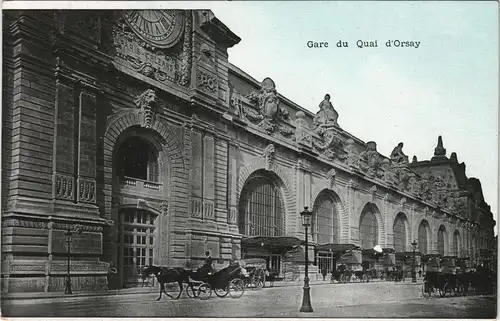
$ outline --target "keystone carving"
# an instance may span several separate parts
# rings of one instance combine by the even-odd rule
[[[136,106],[140,109],[140,114],[142,118],[141,121],[141,126],[146,128],[150,128],[152,123],[155,112],[155,107],[157,99],[157,95],[153,89],[148,89],[136,97],[135,102]]]
[[[262,155],[265,159],[265,168],[266,170],[270,170],[272,166],[274,160],[275,152],[275,148],[273,144],[270,144],[264,148]]]
[[[336,171],[333,167],[326,175],[329,188],[332,189],[335,184],[336,172]]]

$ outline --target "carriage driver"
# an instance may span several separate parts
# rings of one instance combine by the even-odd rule
[[[212,264],[213,260],[211,256],[209,251],[206,251],[205,254],[206,257],[203,265],[202,268],[208,276],[208,274],[213,274],[213,269]]]

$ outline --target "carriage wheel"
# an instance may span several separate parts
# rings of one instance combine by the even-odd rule
[[[430,298],[432,289],[428,283],[429,282],[424,282],[422,285],[422,296],[427,299],[428,298]]]
[[[198,291],[194,286],[192,287],[191,288],[191,284],[187,284],[186,289],[185,287],[186,294],[187,292],[188,297],[192,298],[196,298],[198,294]]]
[[[228,292],[232,299],[233,298],[239,298],[244,294],[245,288],[244,283],[241,279],[237,278],[232,280],[231,281],[228,286]]]
[[[259,290],[261,290],[264,286],[264,281],[259,278],[257,280],[256,278],[254,285],[254,289]]]
[[[179,299],[180,295],[181,297],[182,289],[177,282],[172,282],[174,283],[167,283],[164,285],[164,289],[166,294],[173,299]]]
[[[201,284],[203,285],[200,285],[197,291],[197,297],[202,300],[206,300],[210,298],[212,291],[212,289],[209,284],[205,283]]]
[[[215,288],[213,289],[216,295],[217,296],[222,298],[227,296],[228,294],[228,288],[224,289],[219,288]]]

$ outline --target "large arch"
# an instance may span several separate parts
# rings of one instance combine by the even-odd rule
[[[167,155],[170,166],[169,179],[172,186],[179,187],[171,191],[169,201],[169,208],[173,210],[167,221],[163,225],[161,238],[162,238],[161,244],[165,249],[162,264],[167,264],[166,260],[171,256],[168,253],[170,249],[170,236],[173,235],[173,221],[176,217],[189,215],[185,200],[186,196],[185,190],[189,190],[188,174],[185,168],[184,159],[181,151],[180,138],[166,122],[160,117],[154,117],[150,127],[146,129],[159,138],[150,140],[156,147]],[[99,205],[103,209],[101,212],[106,219],[113,221],[117,220],[117,211],[112,211],[114,156],[118,148],[118,144],[127,130],[134,127],[142,127],[141,117],[137,110],[128,110],[116,114],[110,117],[106,122],[106,129],[103,138],[103,169],[101,173],[104,180],[104,184]],[[116,228],[111,228],[109,232],[104,235],[103,254],[111,260],[116,261],[115,256],[117,252],[116,240]]]
[[[426,254],[430,254],[429,247],[430,249],[431,241],[431,231],[430,226],[427,220],[426,219],[422,219],[419,224],[417,234],[418,236],[417,245],[420,253],[424,255]]]
[[[442,255],[443,256],[447,255],[448,247],[448,243],[446,227],[444,225],[440,225],[438,229],[437,236],[437,248],[438,254]]]
[[[286,230],[286,215],[283,197],[283,184],[277,175],[262,170],[258,170],[249,177],[242,189],[238,206],[238,225],[241,234],[248,236],[285,236]]]
[[[408,249],[409,240],[410,236],[410,232],[409,223],[406,214],[400,211],[396,216],[394,220],[393,227],[393,244],[395,252],[406,252]]]
[[[340,198],[333,190],[328,189],[324,189],[314,198],[313,207],[313,221],[315,218],[318,222],[315,225],[315,227],[311,227],[311,233],[316,236],[313,240],[318,243],[341,243],[341,238],[343,229],[347,227],[341,225],[343,221],[342,219],[344,208]],[[318,229],[320,229],[321,223],[318,219],[322,216],[317,212],[320,211],[325,212],[325,210],[328,211],[330,206],[333,206],[332,211],[332,225],[333,237],[331,241],[329,241],[318,239],[318,234],[324,234],[322,233],[318,233]]]
[[[240,197],[244,186],[252,174],[258,171],[266,172],[276,176],[278,178],[282,188],[282,196],[284,201],[285,215],[287,219],[286,226],[288,228],[296,225],[298,218],[298,214],[293,216],[293,213],[297,213],[296,206],[296,202],[292,192],[294,190],[288,176],[282,169],[273,162],[270,167],[266,170],[266,161],[264,157],[260,157],[240,168],[238,177],[236,194],[238,207],[240,203]]]
[[[381,214],[378,208],[374,203],[368,202],[364,206],[359,217],[359,243],[361,247],[367,246],[367,248],[372,248],[376,245],[382,243],[384,234],[383,231],[383,222]]]

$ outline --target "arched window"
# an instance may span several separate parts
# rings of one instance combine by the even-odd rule
[[[126,139],[121,145],[117,153],[117,174],[121,177],[128,177],[145,180],[153,182],[158,182],[159,177],[158,160],[158,156],[156,150],[145,139],[135,136]]]
[[[338,214],[337,207],[333,198],[326,192],[322,192],[317,198],[314,206],[313,215],[314,213],[311,229],[313,234],[313,238],[318,244],[333,243],[338,243],[339,236],[338,219]]]
[[[438,231],[437,243],[438,247],[438,253],[442,256],[446,255],[445,254],[445,230],[444,226],[441,225]]]
[[[362,213],[359,226],[360,242],[363,249],[371,249],[378,244],[378,224],[375,215],[371,206],[366,205]]]
[[[456,231],[454,232],[453,241],[453,245],[452,252],[454,256],[458,256],[459,254],[459,240],[460,236],[458,231]]]
[[[418,244],[419,252],[424,255],[429,253],[428,252],[428,236],[427,232],[429,225],[427,221],[423,220],[420,224],[418,230]]]
[[[122,209],[119,214],[120,220],[118,236],[120,265],[123,269],[122,273],[125,278],[125,283],[136,283],[138,274],[141,268],[147,265],[153,265],[154,257],[154,250],[156,243],[155,241],[156,237],[155,232],[156,228],[155,221],[158,216],[148,211],[133,209]]]
[[[406,233],[405,220],[406,218],[404,214],[400,213],[396,217],[393,228],[393,232],[394,248],[396,252],[405,252],[406,250]]]
[[[243,189],[240,203],[239,226],[240,233],[249,236],[284,236],[284,208],[280,188],[274,184],[272,180],[267,177],[258,175],[248,181]]]

